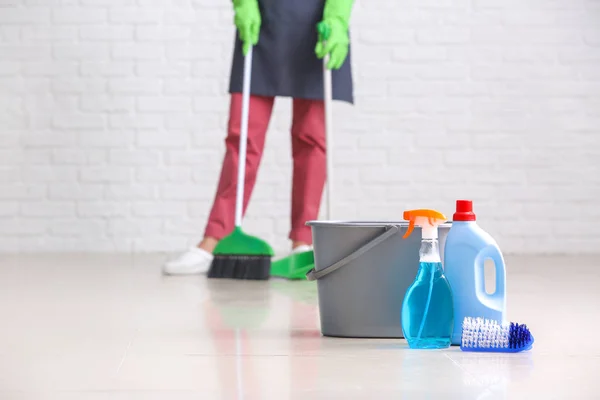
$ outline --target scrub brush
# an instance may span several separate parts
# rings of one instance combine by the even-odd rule
[[[497,321],[480,318],[465,317],[462,324],[462,333],[461,350],[465,351],[482,352],[494,352],[515,353],[532,349],[534,339],[526,325],[512,322],[509,324],[501,324]]]

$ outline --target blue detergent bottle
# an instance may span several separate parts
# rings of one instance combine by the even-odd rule
[[[444,249],[444,269],[449,282],[453,290],[453,296],[455,319],[452,337],[452,345],[461,345],[462,323],[465,317],[481,318],[506,322],[506,308],[505,263],[501,252],[495,240],[477,224],[472,202],[468,200],[458,200],[451,228],[447,236]],[[485,283],[484,262],[490,258],[494,263],[496,274],[496,288],[492,294],[488,294],[485,289]]]
[[[438,238],[438,225],[446,221],[446,216],[434,210],[421,209],[417,210],[404,211],[404,219],[409,221],[409,227],[403,238],[408,238],[416,226],[420,226],[422,231],[419,267],[415,280],[408,289],[403,300],[401,316],[401,324],[404,335],[411,349],[438,349],[450,347],[451,337],[454,321],[452,290],[444,274],[440,257]]]

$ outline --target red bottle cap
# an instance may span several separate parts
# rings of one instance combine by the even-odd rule
[[[476,221],[476,216],[473,212],[473,206],[472,201],[468,200],[456,200],[456,211],[453,216],[453,221]]]

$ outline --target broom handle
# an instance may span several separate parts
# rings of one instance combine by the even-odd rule
[[[329,55],[325,55],[323,64],[324,82],[324,98],[325,120],[326,146],[326,195],[327,199],[326,214],[328,220],[332,219],[332,194],[333,190],[332,186],[333,178],[333,159],[332,155],[333,147],[333,142],[332,138],[333,134],[332,127],[332,71],[326,67],[329,60]]]
[[[239,148],[238,166],[237,187],[235,217],[235,227],[241,227],[242,223],[243,208],[245,181],[245,174],[248,132],[249,110],[250,90],[253,46],[250,46],[244,60],[243,92],[242,103],[241,130]]]

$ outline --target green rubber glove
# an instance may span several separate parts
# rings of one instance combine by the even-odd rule
[[[317,28],[319,32],[319,40],[314,51],[320,60],[328,54],[330,57],[326,68],[333,69],[339,69],[343,64],[347,56],[349,47],[349,38],[348,27],[354,0],[326,0],[323,16],[323,20],[318,24]]]
[[[235,15],[234,22],[238,30],[240,39],[243,43],[243,54],[246,55],[251,45],[256,45],[258,42],[261,24],[262,23],[258,2],[257,0],[233,0],[234,11]]]

